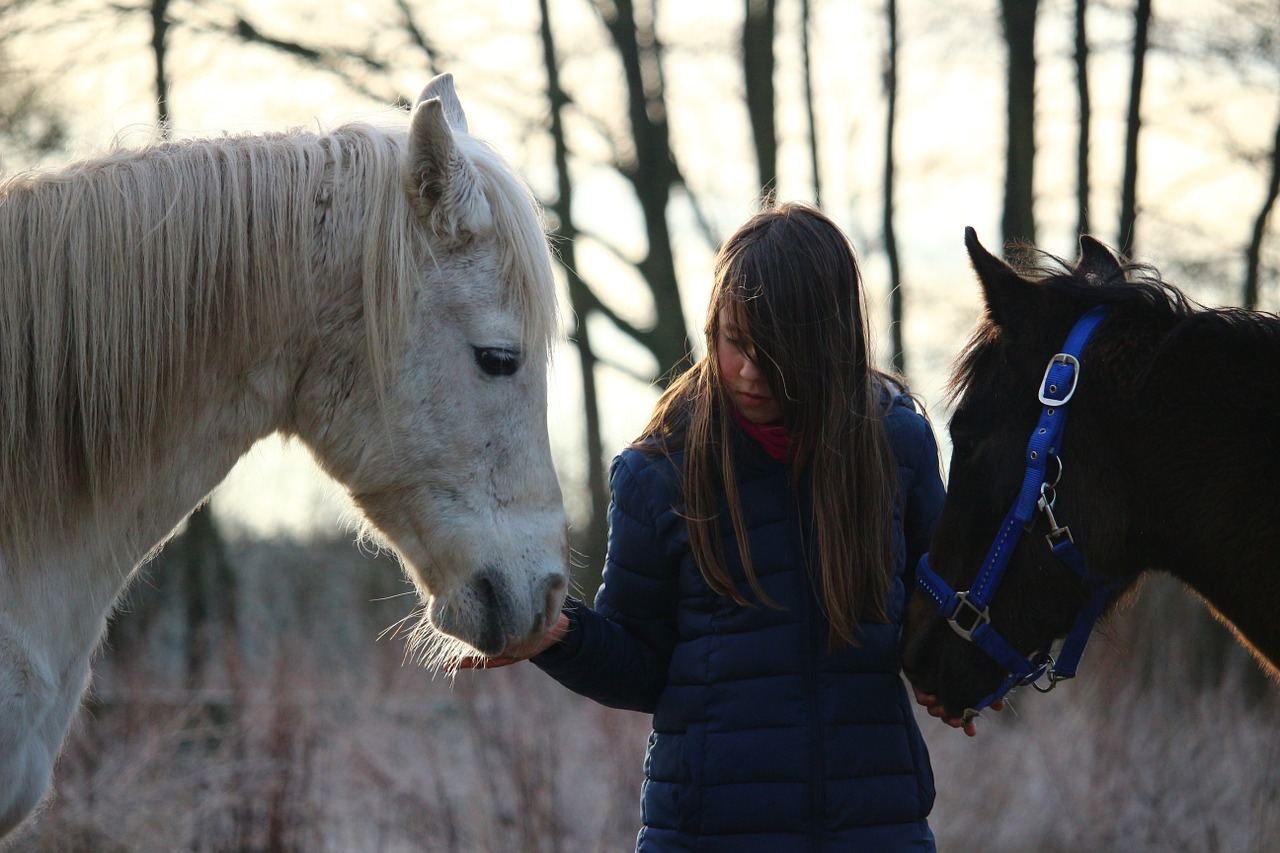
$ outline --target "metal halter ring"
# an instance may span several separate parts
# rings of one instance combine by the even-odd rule
[[[1037,656],[1037,667],[1044,666],[1043,672],[1028,683],[1037,691],[1043,694],[1052,691],[1057,685],[1060,680],[1055,670],[1056,660],[1046,652]],[[1047,686],[1041,686],[1040,679],[1047,677],[1048,681]]]
[[[1051,482],[1047,476],[1045,478],[1045,485],[1052,490],[1056,487],[1062,476],[1064,468],[1064,464],[1060,456],[1056,454],[1050,454],[1049,459],[1055,462],[1057,466],[1057,470]]]

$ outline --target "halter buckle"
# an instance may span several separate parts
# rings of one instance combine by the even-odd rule
[[[1040,387],[1038,398],[1043,405],[1052,408],[1059,407],[1066,404],[1072,397],[1076,389],[1080,373],[1080,364],[1076,357],[1068,353],[1060,352],[1051,358],[1046,368]],[[1060,397],[1049,397],[1049,393],[1057,394],[1057,388],[1048,384],[1050,375],[1056,365],[1065,365],[1071,368],[1071,383],[1065,394]]]
[[[947,622],[956,633],[967,641],[972,641],[972,634],[980,625],[990,624],[989,607],[985,606],[981,608],[969,601],[969,591],[955,593],[953,599],[955,603],[951,613],[947,618]],[[962,611],[970,620],[967,626],[960,624]]]

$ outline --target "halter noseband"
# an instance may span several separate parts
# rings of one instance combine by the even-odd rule
[[[1079,380],[1081,353],[1095,329],[1108,314],[1107,305],[1090,308],[1073,326],[1061,351],[1049,360],[1038,394],[1043,409],[1026,451],[1026,470],[1021,491],[1002,524],[973,585],[967,591],[955,592],[933,570],[925,553],[916,567],[916,581],[957,634],[979,647],[1009,673],[1002,685],[968,712],[976,713],[1006,695],[1015,686],[1030,684],[1045,693],[1060,681],[1074,677],[1092,628],[1116,586],[1088,570],[1067,526],[1059,524],[1054,514],[1055,488],[1063,469],[1058,453],[1067,407]],[[990,625],[989,606],[1021,535],[1032,527],[1038,512],[1044,512],[1051,531],[1045,536],[1053,553],[1092,587],[1094,592],[1078,614],[1055,660],[1046,647],[1028,657],[1021,654]],[[1046,471],[1051,458],[1057,465],[1051,482]]]

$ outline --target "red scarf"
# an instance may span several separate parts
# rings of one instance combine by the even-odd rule
[[[758,443],[770,457],[782,464],[791,464],[795,456],[794,447],[790,434],[782,423],[756,424],[746,419],[737,406],[731,404],[730,407],[737,422],[744,432]]]

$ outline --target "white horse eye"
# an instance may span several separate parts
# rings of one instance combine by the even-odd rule
[[[474,353],[475,361],[482,371],[489,376],[510,376],[518,371],[520,364],[520,354],[514,350],[495,347],[474,347]]]

